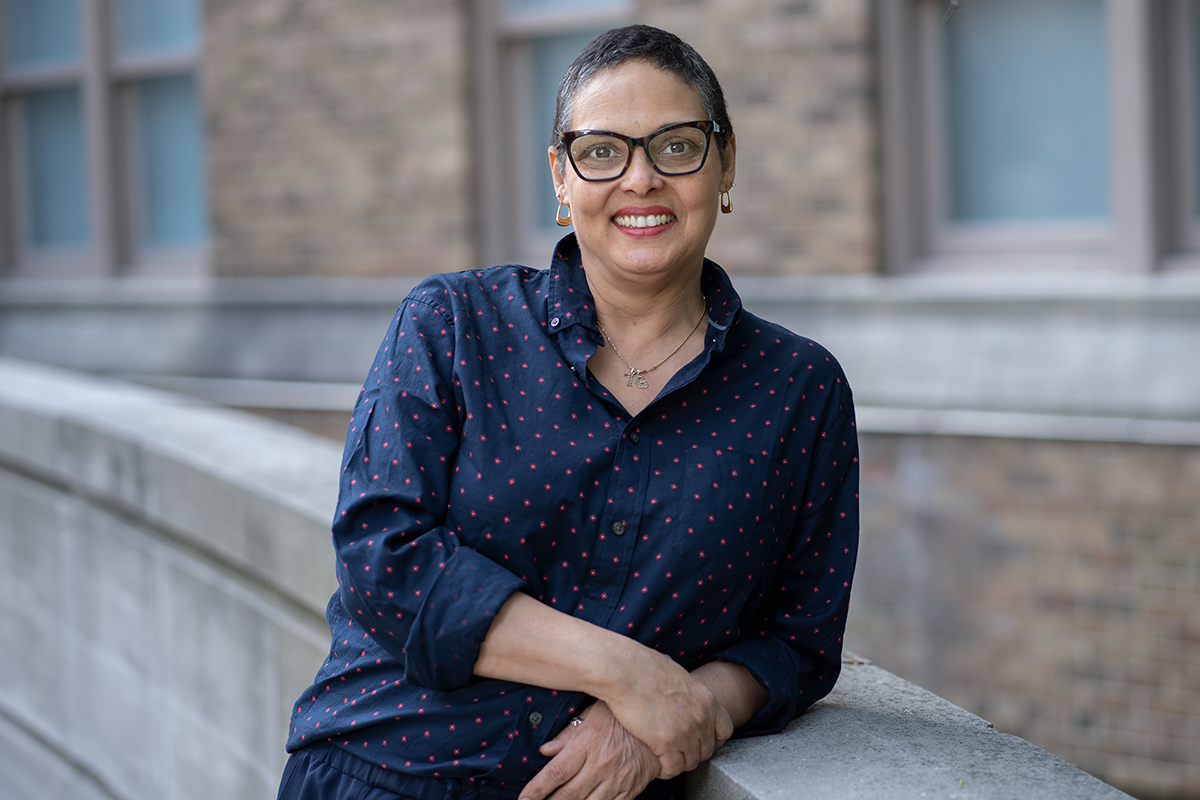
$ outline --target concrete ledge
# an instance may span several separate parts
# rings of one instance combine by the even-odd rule
[[[0,653],[0,794],[6,798],[130,800],[273,797],[284,758],[283,745],[290,703],[309,681],[329,645],[322,610],[334,585],[328,536],[341,448],[294,429],[158,391],[13,360],[0,359]],[[703,800],[789,798],[1115,798],[1127,796],[1022,740],[997,732],[977,717],[860,659],[850,659],[834,692],[781,734],[733,742],[689,778],[692,796]]]
[[[988,722],[927,691],[857,657],[848,656],[834,691],[778,735],[730,741],[711,761],[689,776],[688,795],[693,800],[896,800],[935,798],[946,800],[1116,800],[1127,795],[1024,740],[995,730]]]
[[[342,449],[330,441],[287,427],[184,397],[16,360],[0,358],[0,460],[15,470],[128,515],[262,582],[265,587],[321,616],[331,591],[329,524],[336,499],[336,482]]]
[[[827,346],[844,365],[860,405],[895,409],[974,410],[1011,414],[1200,422],[1200,370],[1191,368],[1200,345],[1200,272],[1145,276],[1097,275],[948,275],[883,278],[776,278],[736,276],[737,287],[749,309]],[[197,378],[335,384],[360,382],[391,317],[414,280],[350,281],[309,279],[269,279],[195,282],[109,281],[100,283],[0,281],[0,354],[99,373],[136,375],[149,382]],[[338,402],[336,391],[315,387],[309,393],[317,403]],[[213,384],[212,391],[242,391],[241,386]]]

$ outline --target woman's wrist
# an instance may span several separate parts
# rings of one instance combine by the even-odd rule
[[[770,701],[770,693],[758,681],[748,669],[741,665],[722,661],[712,661],[700,666],[691,672],[692,676],[705,685],[730,716],[735,729],[750,721]]]

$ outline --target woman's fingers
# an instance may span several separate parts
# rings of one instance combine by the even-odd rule
[[[553,738],[544,744],[539,748],[539,752],[543,755],[551,758],[557,755],[563,748],[572,735],[574,727],[578,724],[575,720],[581,719],[577,717],[565,727]]]
[[[565,731],[540,749],[544,754],[552,757],[549,763],[538,772],[521,793],[520,800],[543,800],[573,779],[583,767],[587,754],[581,747],[569,751],[566,746],[571,738],[569,731]],[[552,746],[556,753],[546,752]]]
[[[584,712],[585,721],[577,727],[570,726],[543,747],[542,752],[548,755],[547,748],[558,751],[521,793],[522,800],[542,800],[548,796],[551,800],[624,800],[635,797],[658,775],[658,760],[651,750],[622,727],[602,700]]]

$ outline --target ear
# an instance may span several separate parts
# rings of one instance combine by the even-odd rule
[[[722,169],[720,185],[720,192],[728,192],[734,184],[737,146],[735,135],[731,135],[728,140],[725,157]]]
[[[552,145],[548,149],[548,154],[549,164],[555,189],[555,194],[560,200],[560,202],[564,202],[567,196],[566,191],[567,191],[565,181],[562,173],[559,168],[559,152],[557,147]]]

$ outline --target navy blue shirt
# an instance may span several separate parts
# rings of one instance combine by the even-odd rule
[[[588,360],[603,343],[574,235],[561,241],[549,270],[507,266],[428,278],[410,293],[389,328],[356,406],[347,439],[333,535],[340,588],[327,606],[333,646],[314,683],[295,704],[288,749],[326,740],[374,764],[413,775],[471,780],[489,794],[512,795],[548,761],[536,751],[592,700],[584,695],[474,677],[473,668],[482,642],[500,606],[516,591],[658,649],[689,669],[716,659],[744,665],[769,690],[770,701],[737,735],[776,732],[831,689],[837,677],[857,544],[858,453],[851,392],[837,361],[820,345],[746,312],[722,268],[706,260],[701,283],[709,310],[704,352],[677,371],[658,397],[633,418],[588,371]]]

